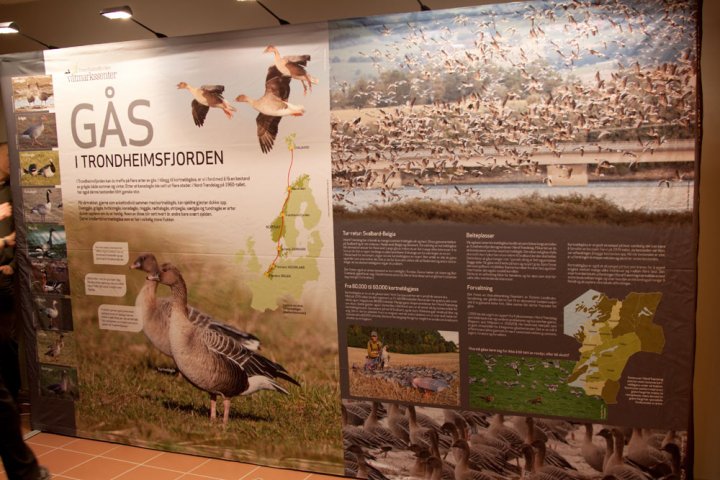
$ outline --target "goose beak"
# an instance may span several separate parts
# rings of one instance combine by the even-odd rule
[[[132,264],[131,264],[129,268],[132,269],[139,269],[141,267],[141,263],[138,261],[137,261]]]

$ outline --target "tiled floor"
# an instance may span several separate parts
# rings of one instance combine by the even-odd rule
[[[60,480],[266,480],[327,480],[343,478],[290,470],[285,470],[240,463],[172,453],[45,433],[40,433],[26,440],[39,459],[39,462],[51,471],[53,479]],[[0,462],[0,480],[7,479]]]

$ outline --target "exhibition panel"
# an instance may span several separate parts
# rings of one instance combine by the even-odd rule
[[[692,478],[692,372],[694,355],[699,151],[698,8],[695,2],[618,0],[614,2],[527,2],[354,19],[317,24],[70,48],[1,57],[2,90],[9,130],[22,311],[31,343],[28,354],[34,426],[44,431],[240,461],[363,478],[515,478],[554,473],[565,478]]]

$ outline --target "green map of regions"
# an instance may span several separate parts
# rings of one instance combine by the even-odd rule
[[[321,212],[314,198],[310,185],[310,176],[303,174],[290,184],[278,215],[267,227],[269,231],[268,236],[262,242],[273,242],[275,253],[274,258],[264,262],[259,259],[255,250],[256,241],[251,237],[246,242],[245,249],[238,252],[238,260],[243,263],[253,277],[247,283],[253,294],[251,306],[255,310],[275,309],[283,301],[299,300],[307,282],[318,280],[320,275],[317,260],[321,252],[323,245],[318,227],[321,217]]]
[[[623,300],[611,298],[600,292],[590,290],[565,307],[564,321],[565,334],[572,336],[581,344],[579,349],[580,357],[568,379],[568,385],[582,388],[587,395],[599,396],[608,404],[615,404],[620,387],[619,381],[629,360],[635,353],[644,352],[661,354],[665,344],[665,337],[662,327],[653,323],[655,314],[662,297],[662,293],[629,293]]]

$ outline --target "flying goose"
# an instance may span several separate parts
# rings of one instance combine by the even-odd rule
[[[200,87],[194,87],[183,81],[177,84],[177,89],[186,89],[193,95],[193,101],[191,102],[193,119],[196,126],[202,127],[210,107],[222,109],[226,116],[231,119],[236,109],[226,101],[222,95],[225,87],[222,85],[204,85]]]
[[[317,79],[309,75],[305,69],[307,62],[311,59],[310,55],[291,56],[281,57],[278,50],[274,45],[268,45],[264,51],[264,53],[272,52],[274,55],[274,64],[282,75],[298,80],[302,83],[305,95],[308,90],[312,91],[312,84],[319,84]]]
[[[169,327],[171,311],[172,297],[157,298],[157,293],[158,282],[150,277],[159,274],[159,267],[155,256],[151,253],[142,253],[129,268],[143,271],[148,274],[142,288],[138,294],[135,301],[136,312],[143,326],[143,332],[154,347],[167,356],[172,357],[169,336]],[[189,305],[187,315],[191,322],[203,328],[209,328],[232,337],[244,347],[252,351],[260,350],[260,340],[255,336],[214,320],[212,317]]]
[[[287,390],[274,380],[280,378],[299,386],[298,382],[288,374],[282,366],[246,348],[233,337],[190,320],[188,313],[186,284],[179,270],[171,264],[166,263],[161,266],[159,273],[152,276],[171,288],[172,298],[170,317],[169,336],[172,355],[179,370],[188,381],[196,387],[210,394],[211,406],[210,410],[211,420],[216,419],[216,400],[218,395],[222,396],[224,405],[223,426],[227,426],[229,415],[231,398],[240,395],[248,395],[264,390],[288,394]]]
[[[264,95],[257,99],[253,99],[242,93],[236,97],[236,102],[246,102],[260,113],[256,116],[257,134],[262,152],[267,153],[271,150],[278,132],[278,126],[282,116],[303,116],[305,107],[291,104],[287,101],[290,93],[290,78],[283,76],[276,66],[270,66],[267,72]]]
[[[40,216],[41,222],[45,222],[45,217],[51,212],[52,206],[51,198],[50,197],[51,191],[49,188],[46,192],[46,203],[42,204],[38,204],[31,208],[31,213],[35,214]]]

